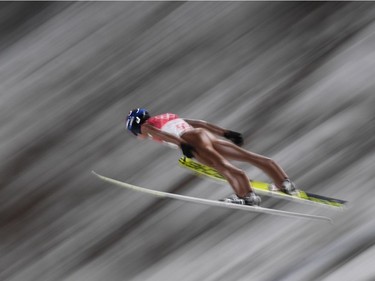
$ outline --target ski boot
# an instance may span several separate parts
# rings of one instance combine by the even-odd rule
[[[245,199],[239,197],[235,194],[232,195],[221,200],[219,200],[227,203],[229,203],[242,205],[246,205]]]
[[[298,195],[298,190],[296,189],[295,184],[288,179],[285,179],[282,184],[281,191],[289,195]]]
[[[261,202],[261,200],[260,196],[256,195],[254,192],[250,192],[250,193],[246,195],[243,199],[245,200],[245,204],[247,205],[254,206],[259,206]]]

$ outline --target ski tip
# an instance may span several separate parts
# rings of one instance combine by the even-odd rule
[[[325,216],[316,216],[319,217],[322,221],[326,221],[324,222],[331,224],[329,225],[334,225],[333,219],[331,217]]]

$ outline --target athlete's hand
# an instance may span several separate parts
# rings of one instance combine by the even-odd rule
[[[242,146],[243,144],[243,138],[241,133],[236,132],[228,130],[224,133],[224,137],[228,139],[238,146]]]
[[[193,146],[190,145],[186,143],[182,143],[181,142],[180,147],[183,153],[183,155],[187,157],[188,158],[193,158],[194,156],[192,152],[194,151],[194,150]]]

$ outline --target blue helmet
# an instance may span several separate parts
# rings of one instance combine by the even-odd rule
[[[150,116],[147,110],[142,108],[138,108],[131,111],[130,111],[127,117],[126,124],[126,128],[130,131],[136,136],[141,133],[141,126],[146,120],[150,118]]]

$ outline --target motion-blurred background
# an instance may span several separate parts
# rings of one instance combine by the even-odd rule
[[[0,137],[0,189],[0,280],[139,281],[180,280],[331,281],[342,280],[375,281],[374,157],[375,57],[375,4],[369,2],[0,2]],[[153,114],[173,112],[188,118],[203,119],[245,134],[245,148],[272,158],[283,167],[299,187],[308,191],[351,201],[348,210],[340,212],[303,206],[263,197],[263,206],[329,216],[334,219],[335,225],[213,208],[168,200],[160,200],[103,183],[89,173],[94,170],[107,176],[149,188],[204,198],[218,199],[231,193],[230,186],[196,177],[176,164],[181,152],[147,141],[138,141],[123,128],[127,112],[134,107],[145,107]],[[236,163],[247,171],[250,178],[268,180],[262,172],[250,166]]]

